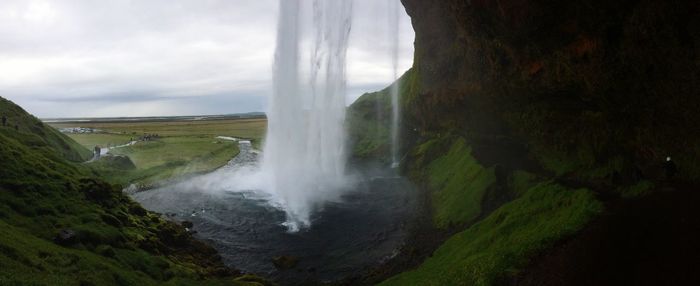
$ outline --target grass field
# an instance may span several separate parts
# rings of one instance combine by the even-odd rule
[[[109,134],[102,133],[96,134],[70,134],[69,136],[90,149],[97,144],[105,145],[109,143],[115,144],[128,142],[129,138],[136,137],[146,134],[158,134],[162,137],[205,136],[215,137],[218,136],[226,136],[244,138],[252,140],[254,145],[259,146],[266,130],[266,119],[228,119],[226,120],[205,120],[183,121],[171,121],[167,122],[159,121],[117,122],[91,122],[69,123],[50,123],[51,126],[58,128],[80,127],[98,129],[109,132]]]
[[[78,127],[100,129],[98,133],[66,134],[90,150],[98,145],[103,147],[121,145],[136,139],[145,134],[159,134],[158,139],[138,142],[134,145],[110,150],[111,154],[128,156],[137,168],[115,166],[110,162],[97,162],[91,164],[97,172],[111,182],[124,185],[135,183],[140,186],[149,186],[159,181],[177,176],[211,171],[224,165],[239,152],[236,142],[216,139],[217,136],[223,136],[250,139],[255,147],[259,149],[266,126],[266,119],[229,119],[225,120],[163,121],[50,123],[53,127],[62,128]]]

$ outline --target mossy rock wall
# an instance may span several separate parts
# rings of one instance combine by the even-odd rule
[[[671,156],[679,167],[678,180],[696,182],[700,179],[700,96],[700,7],[700,2],[680,0],[568,1],[537,0],[402,0],[416,33],[414,65],[401,84],[402,130],[402,171],[427,190],[434,225],[457,232],[418,268],[390,278],[383,285],[502,285],[535,255],[582,228],[602,207],[593,191],[578,188],[582,185],[613,190],[622,198],[643,195],[664,179],[663,165],[666,157]],[[378,150],[381,144],[365,144],[361,150]],[[368,114],[366,124],[376,124]]]
[[[588,178],[631,174],[638,170],[650,179],[660,178],[658,167],[667,155],[673,157],[684,180],[700,179],[700,134],[700,99],[697,95],[700,84],[700,3],[696,1],[622,1],[478,0],[471,1],[445,0],[403,0],[416,32],[413,74],[416,88],[404,97],[405,121],[422,134],[456,132],[478,142],[489,141],[489,144],[472,144],[476,154],[481,153],[481,147],[498,141],[521,142],[530,154],[528,158],[550,173]]]

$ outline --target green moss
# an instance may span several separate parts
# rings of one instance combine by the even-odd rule
[[[418,169],[421,169],[425,167],[435,158],[445,154],[450,148],[452,143],[455,139],[454,137],[449,135],[439,136],[432,137],[416,147],[411,154],[413,159],[413,166]]]
[[[483,168],[471,154],[472,150],[467,145],[464,139],[460,138],[454,142],[448,152],[431,162],[427,167],[429,187],[433,190],[432,199],[434,210],[434,221],[437,227],[444,228],[454,224],[464,224],[472,221],[480,215],[482,199],[488,187],[494,183],[496,179],[493,168]]]
[[[519,198],[503,206],[481,221],[462,232],[451,237],[427,260],[415,270],[403,273],[389,279],[379,285],[492,285],[513,274],[528,261],[529,257],[545,249],[561,238],[572,234],[578,230],[597,213],[601,210],[602,206],[590,191],[584,189],[571,190],[552,183],[542,183],[531,188]]]
[[[536,156],[542,167],[546,170],[551,172],[557,176],[561,176],[574,171],[580,166],[576,161],[570,159],[565,155],[561,152],[551,151],[532,152],[536,154]]]
[[[419,94],[419,91],[421,87],[420,82],[421,78],[420,67],[419,51],[414,51],[414,62],[409,74],[405,75],[402,96],[400,101],[404,110],[410,110],[411,104],[415,101]]]
[[[515,194],[520,195],[524,194],[525,192],[538,183],[538,177],[534,174],[524,171],[520,170],[516,170],[509,178],[509,184],[508,182],[509,187]]]

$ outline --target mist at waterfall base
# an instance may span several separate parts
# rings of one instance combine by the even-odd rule
[[[311,226],[298,232],[290,232],[283,224],[287,219],[287,214],[274,195],[258,189],[264,179],[259,174],[259,156],[245,140],[240,146],[241,153],[226,166],[212,173],[188,179],[179,183],[136,194],[132,197],[149,210],[158,212],[175,221],[189,221],[193,223],[194,236],[205,241],[217,249],[227,265],[246,272],[260,274],[273,279],[283,285],[303,285],[311,281],[330,281],[361,274],[396,255],[401,247],[416,216],[418,190],[407,180],[396,175],[395,170],[382,164],[368,163],[349,164],[346,171],[354,183],[352,189],[347,190],[335,200],[326,202],[310,215]],[[299,258],[299,265],[294,269],[286,270],[274,268],[272,257],[286,255]]]

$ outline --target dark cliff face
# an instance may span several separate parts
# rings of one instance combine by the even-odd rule
[[[639,210],[649,218],[635,221],[686,221],[689,214],[664,207],[698,203],[685,192],[657,192],[691,185],[700,179],[700,62],[700,1],[663,1],[445,0],[402,0],[416,33],[414,66],[400,81],[403,115],[403,171],[425,189],[434,227],[456,232],[419,265],[384,281],[382,285],[509,285],[553,283],[559,285],[589,284],[588,276],[613,285],[611,277],[635,277],[631,281],[665,281],[672,276],[653,268],[640,276],[637,260],[618,248],[645,255],[662,248],[664,260],[680,265],[691,246],[673,238],[689,237],[691,227],[671,225],[648,227],[649,223],[629,223],[630,214]],[[350,119],[362,115],[366,121],[350,121],[355,128],[378,120],[369,103],[383,99],[381,93],[374,93],[351,106]],[[666,180],[664,170],[673,164],[663,162],[671,155],[679,172],[673,180]],[[538,255],[553,248],[554,258],[539,263]],[[557,244],[566,239],[577,243],[559,252]],[[592,257],[591,264],[581,272],[580,257]],[[652,235],[629,240],[633,232],[659,234],[660,239]],[[678,245],[684,251],[670,252],[664,245]],[[364,144],[362,150],[378,150],[375,145]],[[638,209],[630,203],[644,202],[646,206]],[[674,203],[657,202],[663,196]],[[350,138],[364,139],[359,131]],[[599,261],[614,261],[609,268]],[[612,268],[613,274],[600,273]],[[607,225],[610,216],[616,221]]]
[[[447,133],[466,137],[474,147],[476,155],[486,164],[510,165],[514,168],[523,168],[531,163],[549,172],[565,174],[608,167],[600,176],[619,174],[622,179],[633,176],[659,177],[658,166],[668,154],[678,163],[683,178],[699,179],[700,169],[695,162],[700,156],[700,23],[700,1],[579,1],[527,0],[402,0],[411,18],[416,34],[412,89],[403,99],[408,130],[416,129],[424,136],[440,136]],[[498,156],[504,151],[512,154]]]
[[[479,153],[479,147],[503,146],[502,150],[522,148],[529,150],[530,155],[510,156],[517,162],[486,155],[485,162],[523,166],[528,159],[535,159],[549,171],[563,173],[595,166],[616,166],[618,172],[640,169],[654,177],[654,166],[669,154],[683,165],[683,176],[696,178],[700,172],[692,164],[699,155],[700,115],[696,112],[700,106],[700,9],[697,1],[608,1],[486,0],[461,1],[429,0],[402,0],[417,32],[414,70],[418,87],[404,102],[410,127],[426,132],[458,133],[469,139]]]

